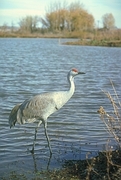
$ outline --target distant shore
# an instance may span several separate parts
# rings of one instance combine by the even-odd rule
[[[99,46],[114,47],[121,47],[121,40],[99,40],[101,41],[97,40],[79,40],[77,41],[67,42],[63,44],[70,45],[74,45],[89,46]]]
[[[68,39],[72,38],[71,39],[75,38],[73,39],[77,38],[77,42],[76,40],[68,41],[64,43],[61,44],[69,45],[73,45],[88,46],[99,46],[114,47],[121,47],[121,40],[115,40],[115,39],[110,40],[100,39],[102,40],[94,39],[83,39],[76,37],[60,34],[55,34],[51,33],[41,34],[37,33],[33,34],[28,34],[27,32],[27,34],[11,33],[1,33],[0,31],[0,38],[59,38],[57,39],[61,38],[64,39],[64,38]]]

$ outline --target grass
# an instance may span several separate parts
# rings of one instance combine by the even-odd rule
[[[121,151],[117,151],[113,152],[107,151],[109,152],[100,152],[97,157],[90,159],[87,158],[86,160],[79,160],[73,161],[75,160],[66,161],[62,170],[54,171],[50,172],[49,175],[50,179],[53,180],[93,180],[120,180],[121,174]]]
[[[34,174],[30,173],[29,180],[31,176],[32,177],[31,180],[40,180],[44,179],[51,180],[98,180],[120,180],[121,174],[121,151],[119,150],[115,150],[117,151],[110,151],[100,152],[97,157],[91,158],[93,159],[88,159],[88,153],[86,160],[71,160],[65,161],[62,168],[58,170],[57,169],[53,170],[43,171],[39,171]],[[25,175],[27,174],[20,174],[15,172],[11,172],[8,178],[3,177],[2,180],[9,180],[7,179],[14,180],[22,180],[22,179],[26,180],[29,178]]]
[[[95,39],[91,40],[81,40],[69,42],[64,43],[67,45],[75,45],[90,46],[99,46],[114,47],[121,47],[121,40],[102,40],[104,39],[100,40]]]
[[[98,111],[98,112],[100,115],[101,120],[102,120],[106,127],[106,129],[111,136],[113,136],[114,139],[117,143],[120,149],[121,147],[121,103],[119,99],[118,95],[112,81],[110,81],[113,89],[114,91],[114,98],[110,93],[110,92],[103,91],[105,95],[106,95],[110,102],[112,106],[113,110],[113,112],[109,112],[109,113],[104,109],[105,108],[101,106]]]

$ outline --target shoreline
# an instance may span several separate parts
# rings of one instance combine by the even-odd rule
[[[73,45],[88,46],[95,46],[110,47],[121,47],[121,40],[99,40],[93,39],[95,40],[80,40],[72,42],[67,42],[63,44],[68,45]]]
[[[91,180],[89,179],[98,180],[120,180],[121,174],[121,150],[116,150],[114,151],[107,151],[99,152],[97,156],[90,159],[80,160],[65,160],[65,161],[60,169],[47,170],[37,171],[33,173],[32,171],[29,172],[19,173],[15,171],[10,172],[10,174],[6,177],[2,177],[2,179],[7,180],[8,178],[13,180],[20,179],[29,179],[27,178],[33,176],[33,180],[49,179],[50,180],[82,180],[80,179],[87,180]]]
[[[43,35],[37,34],[27,34],[29,35],[25,34],[3,34],[5,35],[0,34],[0,38],[41,38],[39,39],[44,38],[48,38],[52,39],[56,38],[61,39],[59,38],[64,39],[77,39],[77,41],[74,40],[65,42],[63,44],[63,42],[61,43],[60,41],[60,44],[67,45],[73,45],[77,46],[75,45],[82,46],[95,46],[110,47],[121,47],[121,40],[115,40],[115,39],[110,40],[100,39],[102,40],[92,39],[80,39],[77,37],[66,36],[59,34],[60,35],[56,34],[47,34]]]

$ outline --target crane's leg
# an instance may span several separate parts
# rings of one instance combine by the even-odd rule
[[[42,122],[41,120],[40,120],[36,128],[35,129],[35,134],[34,138],[33,145],[31,152],[33,155],[34,153],[35,144],[36,140],[36,137],[39,125],[40,126]]]
[[[50,158],[52,155],[52,150],[51,149],[49,137],[47,131],[47,121],[44,121],[44,123],[45,135],[47,139],[48,145],[50,152]]]

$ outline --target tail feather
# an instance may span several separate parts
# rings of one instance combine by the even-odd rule
[[[11,112],[9,116],[9,122],[10,128],[13,126],[15,126],[15,124],[17,121],[17,113],[19,108],[21,104],[17,104],[11,111]]]

